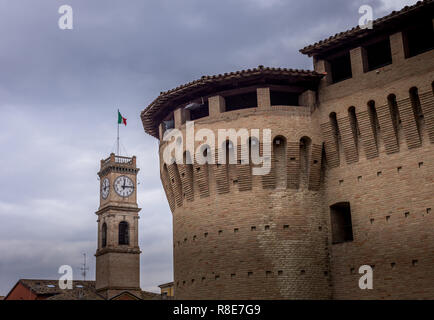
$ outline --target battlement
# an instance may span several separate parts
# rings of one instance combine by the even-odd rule
[[[369,100],[365,106],[349,106],[346,113],[337,110],[330,112],[328,121],[321,123],[321,129],[323,133],[328,168],[335,168],[345,163],[349,165],[357,162],[361,159],[373,159],[379,157],[380,152],[389,155],[404,150],[417,148],[427,143],[434,144],[434,99],[433,90],[419,92],[418,87],[414,86],[403,92],[390,93],[380,101],[387,101],[387,103],[378,105],[375,100]],[[424,88],[428,87],[426,82]]]
[[[222,148],[216,148],[214,153],[215,159],[215,164],[200,164],[196,162],[192,164],[161,164],[161,179],[172,211],[188,202],[209,197],[214,197],[230,193],[246,192],[254,190],[264,190],[268,189],[291,190],[295,192],[301,189],[316,191],[320,189],[322,154],[322,144],[313,144],[310,138],[304,137],[297,141],[290,141],[290,137],[286,137],[278,134],[272,141],[271,166],[269,174],[256,176],[252,174],[253,167],[260,167],[251,163],[243,165],[240,160],[235,164],[218,164],[218,155],[222,152]],[[242,145],[237,145],[238,160],[241,159],[241,153]],[[260,157],[262,155],[262,142],[258,143]]]
[[[136,173],[140,170],[136,166],[136,156],[131,157],[119,156],[111,152],[110,157],[105,159],[101,160],[100,166],[100,170],[97,174],[101,177],[111,170],[118,172],[132,172]]]
[[[302,105],[314,107],[315,101],[314,91],[323,75],[312,71],[298,70],[282,68],[271,68],[261,66],[257,68],[211,76],[205,76],[200,79],[166,92],[162,92],[141,114],[142,122],[147,133],[161,140],[165,130],[180,126],[187,120],[195,120],[207,117],[212,118],[222,113],[250,108],[270,108],[274,106],[297,106]]]

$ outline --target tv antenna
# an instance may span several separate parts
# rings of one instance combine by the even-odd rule
[[[84,260],[81,268],[80,268],[82,276],[83,276],[83,281],[86,281],[86,276],[87,272],[89,269],[86,265],[86,253],[83,253]]]

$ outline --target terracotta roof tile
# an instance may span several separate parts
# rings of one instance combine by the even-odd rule
[[[282,68],[265,67],[261,65],[256,68],[214,75],[205,75],[198,79],[169,90],[164,92],[160,92],[160,95],[141,113],[141,117],[145,131],[149,134],[157,138],[158,138],[158,123],[155,123],[155,116],[159,111],[163,109],[175,99],[181,97],[194,91],[198,91],[212,85],[219,85],[231,80],[246,80],[253,79],[258,76],[278,77],[282,77],[290,79],[310,79],[318,82],[323,75],[314,71]]]
[[[58,280],[38,279],[21,279],[18,281],[28,288],[37,295],[48,296],[47,300],[105,300],[105,298],[96,292],[95,285],[95,281],[73,281],[73,289],[59,289]],[[163,298],[160,294],[144,291],[142,290],[140,298],[146,300],[158,300]]]
[[[413,13],[419,11],[429,9],[433,10],[434,0],[424,0],[422,1],[418,1],[415,5],[411,6],[405,6],[402,10],[398,11],[392,11],[389,15],[376,19],[373,23],[374,29],[370,30],[366,29],[362,29],[358,26],[351,29],[347,31],[338,33],[330,37],[308,46],[300,50],[301,53],[311,55],[322,52],[327,49],[339,45],[348,41],[352,39],[369,35],[371,31],[384,25],[394,20]]]

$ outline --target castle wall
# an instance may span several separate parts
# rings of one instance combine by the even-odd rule
[[[328,168],[324,180],[324,208],[327,212],[332,204],[350,201],[354,241],[330,245],[333,299],[411,299],[420,298],[431,299],[434,295],[434,235],[432,231],[434,198],[434,150],[433,146],[434,116],[434,98],[432,88],[434,77],[434,52],[430,51],[406,60],[392,44],[394,55],[394,64],[366,73],[354,73],[353,78],[329,86],[323,81],[319,95],[320,105],[318,111],[324,136],[327,164]],[[358,270],[361,265],[372,265],[374,272],[374,290],[360,290],[358,284],[360,276]],[[412,110],[419,103],[409,95],[412,87],[417,87],[423,118]],[[358,131],[352,126],[348,110],[352,105],[355,109]],[[390,94],[396,95],[396,111],[391,111]],[[368,108],[368,101],[375,101],[376,117]],[[331,111],[337,114],[337,127],[329,119]],[[400,120],[393,117],[394,113],[398,113]]]
[[[168,199],[173,211],[174,241],[174,269],[175,295],[177,299],[257,299],[308,298],[323,299],[332,297],[329,289],[328,240],[327,224],[322,205],[323,196],[320,189],[321,149],[320,134],[304,106],[262,110],[250,109],[222,113],[221,118],[198,121],[195,129],[208,128],[212,130],[231,128],[241,129],[272,128],[272,135],[282,139],[279,151],[275,150],[272,155],[273,163],[271,173],[265,176],[251,176],[251,167],[240,163],[232,165],[192,165],[190,171],[187,165],[166,165],[161,161],[161,174]],[[300,151],[300,140],[307,136],[313,141],[305,156]],[[160,147],[160,158],[165,147],[164,142]]]
[[[365,47],[357,47],[349,50],[352,78],[334,83],[330,75],[330,63],[322,54],[336,57],[356,41],[327,49],[314,57],[314,70],[324,76],[315,92],[311,83],[299,92],[299,106],[271,106],[270,91],[264,79],[256,84],[257,106],[248,109],[226,112],[226,102],[221,91],[208,99],[209,115],[196,121],[196,130],[207,128],[215,132],[219,129],[271,129],[273,137],[282,141],[273,145],[270,173],[262,176],[252,176],[252,166],[240,163],[230,165],[164,164],[162,155],[167,143],[162,141],[164,126],[159,124],[161,179],[173,214],[175,299],[432,299],[434,295],[434,235],[432,231],[434,198],[434,50],[406,58],[403,32],[389,34],[392,63],[369,72]],[[165,100],[176,94],[189,96],[187,90],[183,94],[174,90],[159,100],[168,110],[172,110],[175,127],[185,132],[185,124],[189,111],[169,105]],[[359,285],[359,267],[370,264],[374,273],[373,290],[360,290]],[[237,72],[222,76],[202,78],[208,81],[233,76],[233,92],[247,92],[235,79]],[[336,219],[338,208],[351,215],[351,224],[342,216]],[[144,117],[145,129],[151,130],[148,117]],[[365,39],[372,43],[387,35],[378,33],[379,39]],[[341,222],[344,230],[334,232]],[[261,74],[262,67],[253,71]],[[215,155],[221,151],[217,145]],[[207,95],[213,88],[211,83]]]

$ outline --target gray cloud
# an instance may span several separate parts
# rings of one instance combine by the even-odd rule
[[[96,212],[98,204],[98,183],[96,174],[100,159],[106,157],[113,149],[116,133],[116,110],[118,106],[128,119],[128,126],[121,129],[122,143],[129,155],[137,155],[140,169],[139,204],[142,209],[140,223],[141,269],[143,289],[158,291],[158,284],[172,280],[172,219],[159,179],[156,140],[144,134],[138,113],[161,92],[207,74],[220,73],[263,65],[297,68],[311,68],[311,60],[298,53],[298,49],[358,24],[358,7],[365,3],[373,5],[375,14],[382,15],[395,8],[395,1],[387,0],[324,1],[310,0],[234,0],[211,1],[200,0],[170,1],[109,0],[99,1],[78,0],[68,1],[74,10],[74,30],[62,31],[57,28],[58,8],[65,2],[56,0],[34,1],[9,1],[0,1],[0,108],[2,119],[0,134],[0,293],[5,295],[19,278],[57,277],[57,268],[64,263],[73,266],[78,279],[83,252],[87,252],[90,269],[89,277],[94,277],[96,238]],[[403,5],[416,2],[403,0]]]

